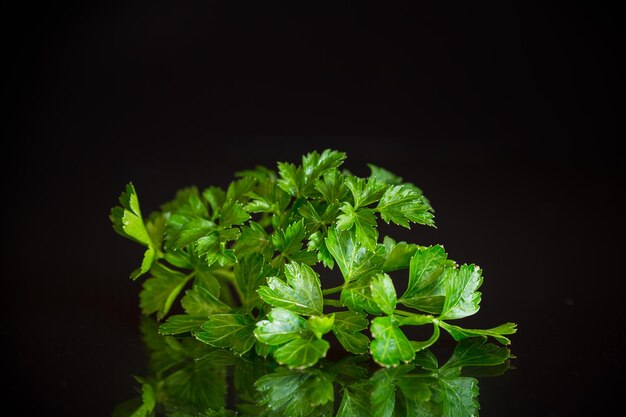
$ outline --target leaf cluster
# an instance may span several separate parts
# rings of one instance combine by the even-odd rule
[[[504,345],[510,342],[506,336],[516,332],[515,324],[509,323],[488,329],[467,329],[451,322],[478,313],[481,298],[482,270],[474,264],[460,265],[449,259],[442,245],[422,246],[379,235],[378,225],[382,222],[408,228],[416,225],[434,226],[433,209],[419,188],[385,169],[370,164],[369,177],[361,178],[341,168],[347,154],[329,149],[304,155],[300,164],[279,161],[276,171],[263,167],[236,173],[235,178],[225,189],[213,185],[200,191],[196,186],[179,190],[174,199],[146,217],[142,215],[134,186],[129,184],[110,216],[115,231],[147,248],[141,264],[131,275],[132,280],[147,275],[139,298],[142,313],[162,319],[161,335],[191,336],[213,347],[228,349],[238,355],[257,355],[294,369],[310,367],[326,356],[333,336],[346,351],[355,354],[370,354],[374,361],[384,367],[393,367],[414,362],[421,352],[436,342],[443,330],[459,341],[476,337],[491,337]],[[405,334],[404,326],[432,326],[432,336],[424,340],[410,340]],[[340,286],[328,287],[325,271],[337,268],[344,280]],[[399,295],[390,274],[401,270],[408,284],[405,292]]]

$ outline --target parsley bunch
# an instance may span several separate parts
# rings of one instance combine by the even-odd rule
[[[343,152],[324,150],[303,155],[301,165],[279,161],[277,172],[263,167],[236,173],[236,179],[225,189],[213,186],[200,191],[196,186],[180,190],[172,200],[146,218],[142,216],[137,195],[131,183],[119,198],[121,206],[112,209],[110,218],[116,231],[146,247],[142,263],[131,275],[132,280],[149,273],[140,295],[140,306],[143,313],[164,321],[159,330],[162,335],[192,336],[211,346],[230,349],[239,356],[254,350],[258,356],[270,357],[291,368],[307,368],[325,356],[330,346],[325,336],[331,331],[346,351],[356,354],[370,353],[374,361],[385,367],[411,362],[419,352],[434,344],[444,329],[457,341],[472,337],[491,337],[505,345],[511,341],[505,336],[516,332],[516,324],[508,323],[489,329],[466,329],[450,322],[475,314],[481,299],[482,270],[476,265],[457,265],[439,244],[426,247],[379,236],[377,227],[379,220],[407,228],[414,224],[433,226],[433,210],[419,188],[382,168],[370,164],[371,176],[360,178],[340,168],[347,155]],[[408,340],[402,326],[432,326],[432,336],[425,340]],[[345,282],[331,289],[323,284],[323,268],[333,269],[337,265]],[[408,283],[406,291],[399,296],[388,272],[407,269]],[[180,298],[180,314],[169,314]]]

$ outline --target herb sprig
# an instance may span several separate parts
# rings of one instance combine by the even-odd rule
[[[438,341],[442,329],[458,341],[473,337],[490,337],[503,344],[511,343],[506,336],[516,332],[516,324],[508,323],[489,329],[466,329],[451,322],[477,313],[481,299],[482,270],[474,264],[456,265],[441,245],[423,246],[379,236],[378,223],[382,221],[407,228],[414,224],[435,226],[432,207],[419,188],[387,170],[370,164],[371,176],[362,179],[340,168],[346,157],[345,153],[327,149],[320,153],[315,151],[303,156],[301,165],[279,161],[277,172],[264,167],[236,173],[236,179],[225,189],[213,185],[201,191],[194,186],[179,190],[174,199],[146,218],[142,214],[134,186],[129,183],[110,216],[115,231],[147,248],[141,264],[131,275],[132,280],[148,274],[140,294],[140,306],[143,313],[164,321],[159,328],[162,335],[191,336],[211,346],[230,349],[239,356],[252,352],[292,368],[307,368],[325,357],[330,345],[325,335],[332,332],[345,350],[357,354],[370,353],[374,361],[386,368],[412,362],[418,353]],[[344,280],[342,285],[329,288],[314,268],[339,268]],[[432,336],[425,340],[408,340],[403,326],[432,326]],[[399,296],[389,272],[405,270],[408,275],[408,288]],[[181,314],[170,314],[175,303],[180,303]]]

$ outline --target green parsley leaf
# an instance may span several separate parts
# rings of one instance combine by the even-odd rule
[[[156,262],[150,270],[152,277],[146,280],[143,285],[143,289],[140,294],[140,306],[144,314],[157,313],[158,318],[164,317],[169,311],[176,298],[192,276],[192,275],[186,276],[179,272],[170,269],[157,263]]]
[[[298,252],[302,247],[302,241],[305,236],[304,221],[300,220],[291,224],[284,230],[277,230],[272,236],[272,242],[275,248],[284,255],[289,255]]]
[[[307,331],[307,322],[303,318],[287,309],[277,307],[272,309],[268,315],[266,320],[262,320],[256,323],[256,328],[254,332],[257,339],[262,342],[269,345],[280,345],[299,337]]]
[[[312,339],[296,338],[278,348],[274,353],[274,357],[279,364],[286,365],[290,368],[299,369],[303,369],[312,366],[320,359],[325,357],[330,345],[326,340],[320,339]]]
[[[395,185],[387,188],[384,194],[381,198],[376,208],[385,222],[389,223],[390,221],[406,228],[410,228],[409,222],[432,226],[434,226],[433,216],[430,206],[423,204],[419,195],[416,191],[411,188],[404,185]]]
[[[384,263],[382,267],[383,271],[389,272],[401,269],[405,269],[409,266],[411,258],[412,258],[418,248],[418,245],[401,242],[396,243],[395,239],[385,236],[383,240],[383,244],[386,254]]]
[[[111,210],[110,219],[116,232],[125,237],[135,241],[147,247],[141,266],[131,273],[131,278],[135,279],[149,271],[157,257],[158,251],[158,247],[153,242],[147,229],[142,216],[137,195],[133,184],[129,183],[126,187],[126,190],[120,195],[119,200],[121,206],[115,207]]]
[[[168,317],[168,320],[159,327],[159,333],[163,335],[173,335],[191,332],[199,329],[207,320],[207,318],[202,316],[176,315]]]
[[[384,366],[396,366],[401,362],[409,362],[414,358],[415,354],[413,347],[407,338],[398,326],[394,318],[390,316],[373,318],[370,326],[370,330],[374,339],[370,345],[370,352],[374,360],[378,363]]]
[[[254,333],[255,323],[250,317],[238,314],[213,314],[202,327],[202,331],[197,332],[194,334],[197,339],[212,346],[223,348],[229,348],[238,355],[242,355],[251,349],[254,345],[255,340]]]
[[[489,329],[466,329],[440,321],[438,321],[438,325],[450,333],[455,340],[460,341],[470,337],[483,336],[491,336],[499,342],[506,345],[510,344],[510,340],[503,335],[508,335],[516,333],[516,323],[508,323]]]
[[[332,203],[343,200],[348,190],[343,180],[343,175],[336,169],[326,171],[321,179],[316,180],[314,187],[321,195],[324,201],[328,203]]]
[[[454,268],[454,262],[447,259],[447,255],[443,247],[439,245],[417,249],[410,263],[409,280],[407,289],[399,301],[403,304],[426,312],[437,314],[441,313],[445,299],[445,281],[441,279],[444,271]]]
[[[259,297],[257,291],[260,285],[264,280],[266,273],[269,269],[261,255],[257,254],[253,254],[240,260],[235,267],[235,277],[237,285],[243,298],[242,301],[246,308],[249,310],[255,307],[259,307]]]
[[[378,239],[378,232],[376,229],[376,217],[373,210],[369,209],[361,209],[355,210],[351,203],[345,202],[340,209],[343,214],[338,216],[336,226],[339,231],[351,230],[354,227],[356,239],[363,244],[369,250],[374,250]]]
[[[372,177],[367,179],[359,178],[352,176],[348,176],[345,180],[345,184],[352,193],[355,209],[369,205],[379,200],[383,195],[388,186],[384,183]]]
[[[395,289],[393,282],[388,274],[379,274],[371,279],[370,287],[372,298],[382,312],[390,316],[395,311],[397,301]]]
[[[376,178],[377,180],[382,182],[386,184],[394,185],[398,185],[403,182],[403,178],[383,168],[377,166],[373,164],[367,164],[370,169],[371,173],[370,177]]]
[[[446,296],[440,317],[442,319],[456,319],[466,317],[474,314],[480,309],[479,305],[481,298],[481,293],[477,291],[483,281],[481,268],[473,265],[464,265],[458,269],[451,269],[445,272],[450,275],[445,277],[444,276]]]
[[[334,313],[334,325],[332,329],[333,332],[342,346],[349,352],[357,354],[362,354],[367,353],[369,345],[369,338],[360,331],[366,329],[369,323],[365,315],[352,311],[342,311]]]
[[[307,321],[307,325],[310,331],[319,339],[321,339],[323,335],[329,332],[332,328],[334,324],[334,313],[326,316],[311,316]]]
[[[345,282],[353,281],[363,277],[368,277],[380,271],[384,262],[384,248],[378,245],[374,251],[370,251],[356,239],[354,231],[338,231],[331,228],[325,241],[327,248],[337,263],[343,275]]]
[[[307,265],[299,264],[295,262],[291,262],[285,266],[286,283],[277,277],[268,277],[267,282],[268,286],[261,286],[258,292],[261,298],[267,303],[273,306],[286,308],[296,313],[310,316],[314,315],[318,316],[322,314],[323,305],[323,301],[320,283],[318,275]]]

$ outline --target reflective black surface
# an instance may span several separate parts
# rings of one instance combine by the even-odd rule
[[[149,373],[136,379],[142,390],[134,397],[116,407],[113,417],[161,415],[167,416],[230,415],[253,416],[389,416],[393,415],[454,416],[462,417],[477,415],[479,408],[479,378],[500,376],[510,368],[511,355],[508,349],[488,342],[482,338],[467,339],[456,345],[450,357],[444,362],[440,362],[431,350],[420,351],[413,363],[380,370],[366,355],[349,355],[339,360],[324,360],[312,367],[304,369],[291,369],[279,366],[251,352],[243,356],[236,356],[227,350],[212,348],[190,337],[177,339],[161,336],[157,333],[158,323],[145,319],[141,327],[149,358]]]
[[[134,181],[146,212],[155,209],[183,185],[225,185],[237,170],[291,160],[312,149],[336,148],[348,153],[347,169],[366,175],[368,161],[383,166],[421,187],[435,208],[437,230],[416,227],[393,236],[423,244],[442,243],[457,262],[475,262],[485,270],[480,313],[458,324],[486,328],[507,321],[518,322],[519,332],[511,338],[515,368],[498,377],[480,379],[480,416],[562,416],[603,415],[622,398],[619,386],[626,336],[623,324],[624,157],[614,145],[622,136],[619,104],[623,79],[616,57],[622,52],[616,13],[601,5],[579,8],[525,2],[440,9],[421,4],[387,14],[374,7],[367,18],[352,10],[334,10],[325,16],[303,15],[269,4],[266,10],[228,11],[209,3],[169,6],[155,2],[87,5],[59,2],[35,9],[25,4],[3,5],[6,76],[4,80],[5,114],[3,151],[2,327],[5,397],[16,403],[23,415],[110,416],[116,406],[137,394],[134,376],[150,375],[140,330],[139,285],[127,279],[142,251],[114,234],[107,216],[124,184]],[[442,337],[437,356],[443,363],[455,349],[451,341]]]

